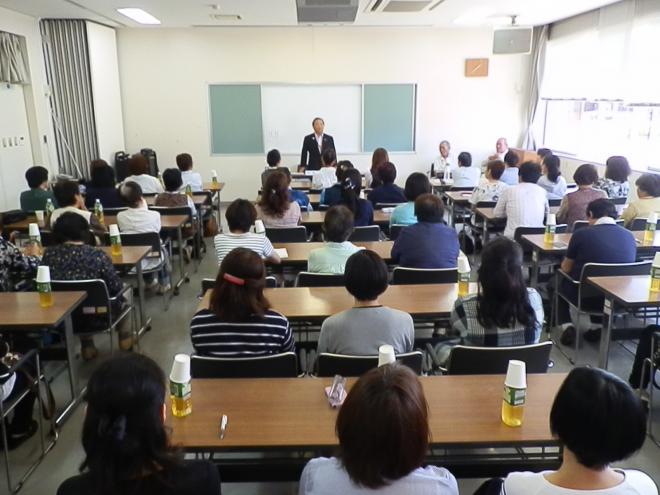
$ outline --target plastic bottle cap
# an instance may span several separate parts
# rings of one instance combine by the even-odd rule
[[[509,360],[505,383],[506,386],[513,388],[521,389],[526,388],[526,365],[524,361],[514,360]]]
[[[556,214],[550,213],[549,213],[547,217],[546,225],[556,225]]]
[[[38,267],[36,279],[37,283],[49,283],[51,280],[50,275],[50,271],[49,266],[42,265]]]
[[[177,354],[174,358],[173,364],[170,376],[170,380],[177,383],[185,383],[191,380],[190,370],[190,356],[186,354]]]
[[[264,224],[262,220],[256,220],[255,223],[255,232],[259,234],[264,233],[265,233],[265,228]]]
[[[471,270],[470,266],[469,261],[466,256],[460,256],[458,259],[457,266],[459,274],[460,273],[469,273]]]
[[[112,237],[120,236],[118,226],[117,224],[112,224],[110,225],[109,226],[109,235]]]
[[[379,347],[379,356],[378,365],[379,367],[385,365],[393,363],[396,361],[394,349],[393,350],[393,346],[385,344]]]
[[[658,214],[655,212],[653,212],[649,214],[647,219],[647,223],[652,224],[657,224],[658,220]]]
[[[216,170],[212,170],[211,172],[211,176],[213,177],[217,177],[217,173]]]
[[[660,252],[656,252],[653,261],[652,266],[660,268]]]
[[[37,223],[29,223],[29,236],[32,237],[40,236],[40,232],[39,227]]]

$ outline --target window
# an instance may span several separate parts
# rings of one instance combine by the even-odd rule
[[[548,42],[537,124],[543,138],[543,145],[556,151],[582,160],[603,163],[610,155],[625,155],[635,170],[660,169],[660,66],[657,62],[657,48],[660,44],[660,2],[650,2],[646,0],[627,0],[553,25]]]

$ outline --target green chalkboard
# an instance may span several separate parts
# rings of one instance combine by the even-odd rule
[[[211,154],[264,154],[262,123],[261,90],[260,85],[209,85],[209,92],[211,131]]]
[[[363,102],[363,130],[364,134],[363,143],[363,151],[370,152],[379,147],[385,147],[388,151],[411,152],[415,150],[415,116],[416,84],[365,84]]]

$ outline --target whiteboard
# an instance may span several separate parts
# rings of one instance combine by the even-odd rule
[[[265,150],[276,149],[285,154],[300,154],[304,136],[313,132],[312,121],[317,116],[325,120],[325,132],[334,138],[337,153],[358,153],[362,151],[362,85],[273,85],[261,84],[261,93],[263,136]]]

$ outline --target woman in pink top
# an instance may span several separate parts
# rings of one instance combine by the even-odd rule
[[[587,220],[587,215],[586,210],[589,203],[600,198],[607,198],[606,193],[593,187],[598,180],[598,174],[596,168],[590,164],[583,164],[576,169],[573,178],[578,186],[578,190],[567,194],[563,197],[557,215],[557,222],[561,224],[567,224],[567,229],[572,232],[574,222],[580,220]]]
[[[290,201],[288,186],[288,180],[285,174],[281,172],[274,172],[269,175],[263,188],[261,198],[257,206],[258,217],[262,220],[265,226],[269,228],[294,227],[300,223],[301,217],[301,212],[299,204],[294,201]]]

